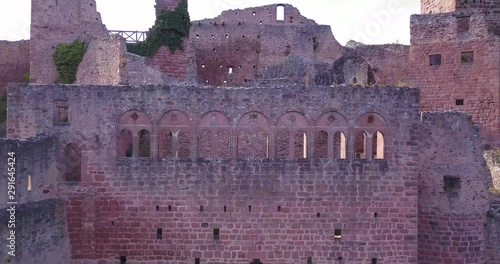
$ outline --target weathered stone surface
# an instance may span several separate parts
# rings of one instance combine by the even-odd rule
[[[61,264],[71,263],[71,259],[69,239],[67,229],[65,201],[57,199],[47,199],[39,201],[16,205],[15,224],[15,229],[8,229],[6,224],[10,218],[10,214],[5,207],[0,209],[0,220],[2,224],[0,231],[0,235],[5,239],[10,236],[10,231],[15,230],[16,249],[14,257],[7,255],[8,248],[4,242],[0,249],[0,253],[3,263],[22,264],[48,263]]]
[[[6,86],[8,82],[25,82],[25,74],[29,74],[30,61],[29,50],[29,41],[25,40],[21,41],[17,41],[13,42],[7,41],[0,41],[0,95],[4,94],[6,90]]]

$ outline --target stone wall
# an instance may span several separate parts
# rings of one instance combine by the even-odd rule
[[[482,144],[478,126],[471,125],[471,117],[460,113],[422,113],[422,119],[420,144],[419,189],[419,226],[418,230],[419,242],[419,263],[485,263],[485,245],[486,240],[485,227],[486,215],[489,209],[489,188],[491,181],[486,163],[482,157]]]
[[[35,202],[24,203],[15,206],[15,229],[7,228],[7,224],[11,217],[10,212],[5,208],[0,209],[0,221],[3,225],[0,229],[0,234],[3,239],[11,236],[10,231],[15,231],[14,235],[16,244],[14,256],[8,255],[9,248],[4,243],[0,250],[1,259],[3,263],[20,264],[50,263],[57,264],[64,264],[71,263],[70,247],[68,234],[67,230],[65,202],[57,199],[48,199]]]
[[[127,83],[126,73],[125,68],[127,63],[126,54],[126,47],[125,42],[119,37],[115,35],[93,40],[88,44],[88,47],[84,57],[78,68],[77,77],[75,84],[100,85],[118,85]]]
[[[486,236],[487,240],[486,249],[486,263],[491,264],[496,264],[500,263],[500,219],[497,215],[497,217],[491,217],[487,219],[486,228]],[[500,204],[500,195],[497,194],[496,198]]]
[[[318,25],[312,20],[303,17],[297,9],[290,5],[270,5],[261,7],[224,11],[218,18],[194,21],[190,34],[190,41],[194,43],[197,73],[199,82],[217,86],[251,86],[259,83],[282,79],[288,79],[294,82],[311,86],[318,85],[328,86],[338,84],[334,75],[334,62],[344,57],[345,49],[335,39],[329,26]],[[281,6],[284,10],[285,20],[278,20],[276,9]],[[365,69],[361,80],[365,79],[368,74]],[[354,72],[350,72],[348,80],[352,79]]]
[[[60,196],[68,201],[68,227],[73,259],[87,263],[98,260],[102,263],[116,263],[122,256],[134,263],[151,263],[162,260],[166,263],[194,262],[197,257],[203,262],[241,263],[259,259],[265,263],[285,263],[312,258],[313,263],[369,262],[376,258],[383,263],[417,263],[417,162],[418,92],[414,89],[373,89],[346,87],[304,89],[300,86],[244,89],[218,89],[206,87],[175,86],[163,87],[115,87],[31,86],[12,88],[9,119],[23,124],[24,113],[34,119],[29,130],[22,126],[11,128],[9,136],[19,138],[43,130],[50,130],[60,134],[61,148],[76,142],[82,149],[82,160],[81,183],[61,188]],[[261,158],[240,158],[240,139],[252,127],[240,127],[247,117],[258,126],[267,119],[268,126],[269,156]],[[347,159],[320,158],[319,126],[325,121],[344,131],[347,139]],[[168,122],[181,122],[175,125],[191,131],[187,158],[171,158],[162,156],[164,149],[160,137]],[[298,129],[306,134],[305,157],[279,159],[281,137],[276,136],[284,129]],[[365,160],[355,155],[355,133],[366,130],[368,139],[371,143],[374,128],[384,132],[383,160],[368,154]],[[135,131],[146,130],[150,132],[149,157],[120,158],[121,135],[126,128],[134,131],[132,135],[134,154],[141,142]],[[214,145],[217,153],[224,153],[220,158],[201,157],[207,142],[198,137],[203,131],[228,132],[228,140]],[[65,125],[55,124],[51,113],[55,103],[67,99],[69,118]],[[335,238],[336,232],[341,232],[340,238]],[[37,107],[28,106],[36,101]]]
[[[21,41],[17,41],[13,42],[7,41],[0,41],[0,96],[3,95],[6,90],[6,86],[8,82],[25,82],[25,74],[29,74],[30,68],[30,63],[29,48],[30,42],[26,40]]]
[[[410,47],[406,45],[395,44],[377,45],[365,45],[361,44],[354,47],[355,52],[361,56],[370,64],[375,76],[376,85],[393,86],[401,87],[409,85],[409,57]]]
[[[100,14],[96,10],[96,4],[95,0],[82,0],[68,1],[48,0],[32,0],[31,27],[30,56],[30,79],[34,83],[46,84],[56,82],[58,75],[52,56],[57,45],[63,43],[70,43],[77,39],[81,39],[89,42],[95,38],[105,37],[109,34],[102,22]]]
[[[0,161],[0,168],[5,171],[7,170],[9,161],[8,153],[15,152],[15,161],[16,193],[16,201],[19,203],[24,203],[46,199],[54,198],[57,194],[57,187],[58,179],[55,177],[56,173],[56,157],[57,139],[53,137],[42,136],[22,141],[13,140],[7,139],[0,139],[0,150],[2,154]],[[0,186],[1,190],[7,190],[8,182],[7,174],[4,173],[0,179]],[[2,191],[2,195],[0,198],[0,204],[7,204],[8,200],[7,193]],[[28,190],[28,178],[31,177],[31,190]]]
[[[424,15],[412,15],[411,20],[410,77],[410,86],[422,88],[421,101],[423,110],[441,111],[445,110],[464,111],[473,115],[473,121],[483,126],[483,135],[491,142],[497,141],[500,134],[500,96],[498,92],[500,80],[500,67],[498,63],[500,59],[500,37],[491,31],[490,18],[495,15],[486,15],[472,12],[469,16],[458,16],[454,14]]]
[[[473,9],[480,10],[489,10],[496,9],[500,8],[500,2],[493,0],[482,0],[478,1],[468,0],[421,0],[421,14],[432,14],[445,13],[457,11],[461,11]]]
[[[500,149],[493,149],[491,150],[485,151],[484,156],[485,159],[489,168],[491,177],[492,177],[492,187],[495,189],[500,191]]]

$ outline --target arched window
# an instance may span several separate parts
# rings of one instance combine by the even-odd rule
[[[356,135],[355,154],[356,159],[367,159],[367,154],[366,156],[367,150],[367,136],[366,132],[362,131],[361,131]]]
[[[356,157],[358,157],[358,153],[362,144],[364,153],[363,158],[370,159],[382,159],[386,158],[386,151],[385,147],[387,138],[387,133],[386,122],[384,118],[380,115],[376,113],[367,113],[362,115],[357,119],[356,123],[355,130],[357,134],[356,143]],[[362,131],[363,133],[363,137],[359,136]],[[362,137],[364,143],[360,143]]]
[[[238,159],[253,158],[269,158],[269,138],[270,124],[267,118],[263,114],[256,112],[251,112],[242,116],[239,121],[236,133],[238,134]]]
[[[307,119],[301,114],[297,112],[289,112],[282,115],[279,119],[277,125],[277,157],[280,159],[301,159],[308,158],[308,137],[309,125]]]
[[[340,132],[336,132],[334,136],[334,158],[337,159],[346,159],[347,157],[347,139],[344,133],[339,131]]]
[[[328,133],[325,131],[320,131],[316,133],[315,146],[316,154],[316,158],[320,158],[324,159],[328,158]]]
[[[289,133],[285,131],[282,131],[277,134],[277,158],[280,159],[287,159],[289,156]]]
[[[143,112],[136,110],[132,110],[124,113],[120,118],[118,124],[118,153],[119,157],[151,157],[151,134],[153,131],[152,123],[149,117]]]
[[[159,125],[160,134],[159,143],[159,148],[160,158],[168,159],[177,158],[190,158],[191,154],[191,142],[193,130],[192,123],[189,117],[185,114],[179,111],[171,111],[164,114],[160,120]]]
[[[81,181],[81,150],[77,144],[71,143],[66,145],[64,149],[64,168],[65,166],[64,177],[65,181],[73,182],[77,182]]]
[[[138,135],[139,141],[139,157],[150,157],[151,144],[151,140],[149,131],[145,130],[141,130]]]
[[[209,112],[201,117],[198,131],[202,131],[199,136],[199,155],[203,158],[230,158],[231,132],[231,128],[229,120],[227,116],[220,112]]]
[[[378,131],[373,135],[372,142],[373,140],[372,157],[372,158],[377,159],[384,159],[384,137],[382,133]]]
[[[277,5],[276,8],[276,20],[279,21],[284,21],[285,19],[285,6],[283,5]]]
[[[348,123],[346,118],[341,114],[337,112],[328,112],[321,115],[316,123],[315,129],[316,133],[315,146],[316,158],[343,159],[347,159],[347,141],[346,134],[348,130]]]
[[[132,157],[133,143],[132,144],[133,137],[132,132],[129,130],[125,129],[121,131],[119,139],[119,156],[122,157]]]

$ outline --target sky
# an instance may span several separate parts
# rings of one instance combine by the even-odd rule
[[[319,24],[330,25],[335,38],[343,45],[348,41],[353,40],[367,44],[377,44],[394,43],[409,44],[410,38],[410,15],[420,13],[420,0],[283,0],[279,1],[267,0],[189,0],[189,11],[192,20],[197,20],[216,17],[224,10],[266,5],[276,3],[286,3],[291,4],[298,8],[305,17],[315,20]],[[104,23],[109,30],[131,30],[146,31],[153,25],[155,17],[154,0],[97,0],[97,9],[101,14]],[[30,16],[31,0],[0,0],[0,40],[14,40],[29,39]]]

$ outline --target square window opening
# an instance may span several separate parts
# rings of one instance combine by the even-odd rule
[[[469,64],[473,63],[474,59],[474,52],[470,51],[472,52],[462,52],[461,55],[461,63],[464,64]]]
[[[458,99],[455,101],[455,105],[458,106],[463,106],[464,104],[464,99]]]
[[[445,175],[443,178],[443,188],[445,192],[450,193],[454,193],[458,192],[461,188],[461,181],[460,177],[448,175]]]
[[[434,66],[441,65],[441,54],[435,54],[433,55],[429,55],[429,62],[430,66]]]

